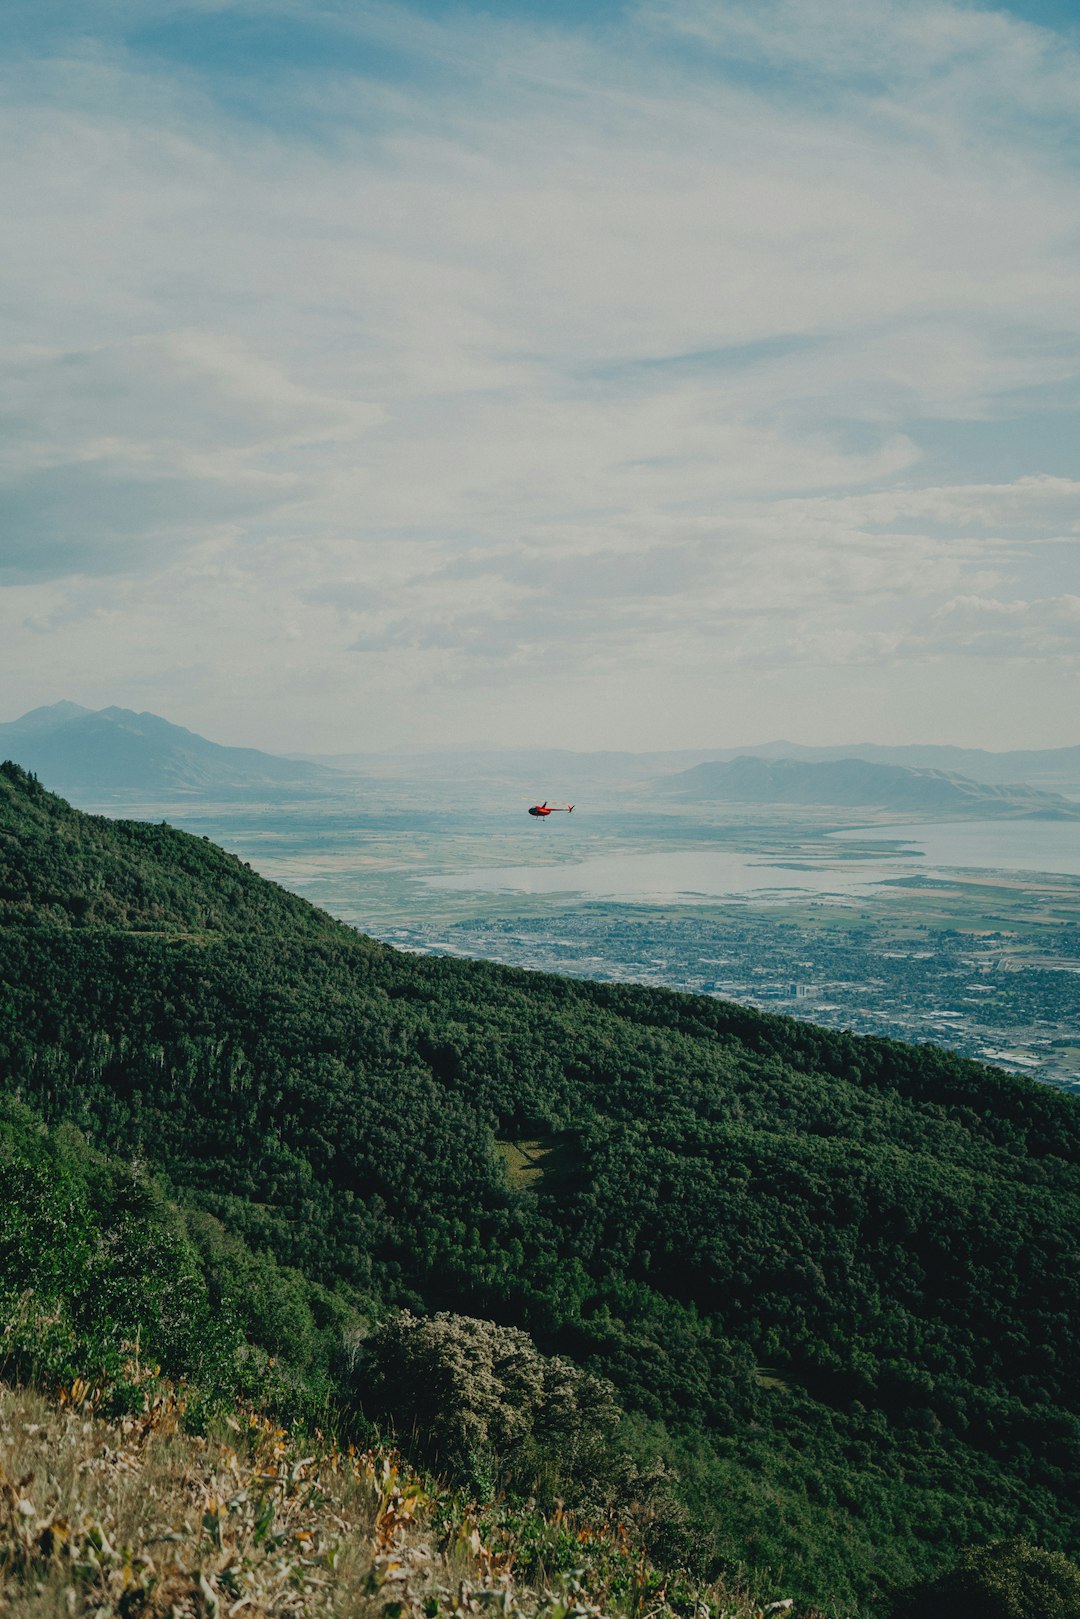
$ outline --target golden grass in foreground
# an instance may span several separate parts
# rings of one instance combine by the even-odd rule
[[[269,1619],[273,1616],[391,1619],[459,1619],[484,1614],[510,1619],[602,1619],[603,1613],[621,1610],[641,1619],[675,1619],[654,1586],[631,1603],[600,1604],[573,1573],[538,1590],[515,1582],[513,1548],[488,1549],[479,1517],[458,1497],[438,1495],[391,1450],[341,1451],[329,1443],[301,1456],[278,1427],[251,1412],[228,1420],[220,1435],[203,1438],[182,1432],[180,1406],[172,1395],[155,1399],[144,1413],[108,1422],[95,1415],[84,1383],[54,1402],[31,1390],[0,1387],[0,1614],[5,1619]],[[696,1619],[760,1619],[761,1611],[743,1597],[712,1592],[698,1605]]]
[[[50,1404],[31,1391],[0,1391],[0,1610],[14,1619],[117,1613],[128,1619],[167,1615],[335,1614],[359,1610],[358,1597],[375,1575],[379,1535],[389,1515],[404,1504],[388,1459],[378,1480],[379,1459],[331,1454],[290,1460],[281,1430],[250,1415],[224,1440],[182,1434],[175,1400],[160,1401],[144,1414],[107,1424],[81,1406]]]

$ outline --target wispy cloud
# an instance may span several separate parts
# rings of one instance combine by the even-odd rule
[[[272,512],[275,520],[312,489],[304,457],[321,448],[354,444],[380,417],[380,411],[351,402],[328,399],[297,385],[234,340],[196,331],[177,331],[158,338],[128,339],[83,351],[27,349],[0,354],[0,420],[5,428],[0,454],[0,519],[5,537],[0,556],[0,579],[20,581],[156,569],[218,529],[234,533]]]
[[[616,735],[622,745],[719,740],[716,702],[746,675],[741,731],[872,732],[876,701],[854,669],[889,667],[892,734],[940,733],[973,659],[983,660],[988,700],[979,740],[1067,739],[1080,664],[1057,603],[1076,593],[1080,466],[1043,452],[1041,423],[1080,418],[1080,291],[1077,52],[1068,40],[997,8],[820,0],[653,0],[558,21],[440,6],[195,3],[146,8],[117,3],[17,12],[19,49],[1,78],[0,136],[14,154],[0,196],[9,226],[0,304],[0,576],[12,706],[46,698],[45,679],[68,679],[72,696],[133,701],[150,681],[181,719],[272,743],[309,743],[316,703],[325,746],[479,733],[559,735],[586,744]],[[1020,474],[986,477],[1000,434],[1010,433]],[[971,601],[1002,603],[998,631],[973,628]],[[534,691],[537,665],[547,668],[549,710]]]

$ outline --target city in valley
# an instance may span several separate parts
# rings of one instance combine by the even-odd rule
[[[352,924],[403,949],[488,958],[511,965],[605,980],[648,983],[721,997],[853,1032],[930,1042],[1063,1088],[1080,1091],[1080,837],[1075,823],[1006,822],[844,826],[842,816],[766,810],[620,813],[612,803],[588,802],[554,828],[538,826],[500,794],[435,815],[446,790],[412,780],[383,780],[334,805],[169,807],[169,819],[221,841],[263,872]]]

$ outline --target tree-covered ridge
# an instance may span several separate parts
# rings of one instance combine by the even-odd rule
[[[294,932],[306,933],[336,926],[312,906],[257,876],[249,866],[205,839],[161,825],[84,814],[48,792],[20,766],[8,761],[0,765],[0,927],[21,925],[202,933],[276,931],[284,925]]]
[[[52,1121],[69,1120],[110,1153],[144,1155],[183,1203],[345,1311],[450,1310],[527,1330],[546,1354],[562,1354],[614,1384],[643,1445],[675,1461],[702,1535],[692,1555],[797,1568],[806,1594],[860,1594],[947,1566],[965,1543],[1018,1532],[1051,1546],[1076,1549],[1080,1291],[1080,1110],[1071,1098],[932,1049],[843,1036],[700,997],[529,974],[475,962],[400,956],[327,919],[197,838],[79,816],[9,766],[2,787],[0,1072],[5,1086]],[[551,1167],[528,1189],[513,1185],[496,1143],[544,1139]]]

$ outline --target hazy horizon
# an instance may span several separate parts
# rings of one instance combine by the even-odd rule
[[[7,246],[0,274],[0,689],[11,716],[59,699],[154,712],[207,737],[289,754],[518,746],[643,752],[760,745],[768,737],[816,746],[933,744],[1006,750],[1074,745],[1080,693],[1080,30],[1062,0],[967,5],[951,0],[578,0],[510,0],[495,13],[463,0],[298,5],[295,0],[9,1],[0,88]]]
[[[613,747],[572,748],[560,743],[524,742],[519,739],[468,738],[440,745],[408,742],[368,749],[317,750],[256,744],[245,736],[206,735],[166,714],[155,714],[150,710],[134,710],[130,704],[115,703],[102,708],[116,707],[134,713],[149,713],[219,745],[232,748],[255,748],[278,755],[329,762],[369,753],[406,757],[434,753],[454,754],[550,751],[597,755],[629,753],[638,755],[726,752],[741,748],[791,747],[813,749],[933,747],[968,750],[976,745],[960,741],[937,743],[922,739],[899,743],[878,737],[848,737],[833,741],[816,742],[792,737],[762,736],[704,741],[671,748],[619,748]],[[12,724],[33,713],[70,703],[90,714],[100,712],[69,698],[58,698],[0,719],[0,727]],[[988,752],[1053,751],[1054,747],[1080,747],[1080,725],[1074,741],[1050,745],[1050,749],[992,749]]]

